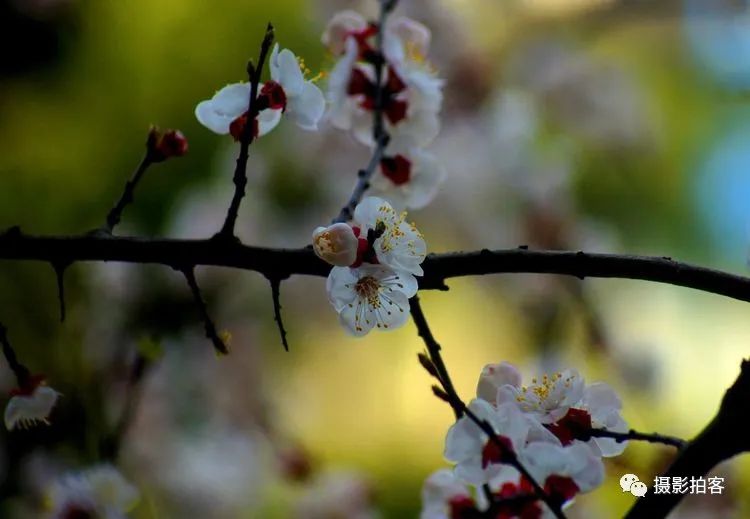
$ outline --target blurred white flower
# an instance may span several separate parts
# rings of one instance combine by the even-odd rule
[[[486,366],[481,374],[477,390],[478,396],[499,406],[513,402],[525,413],[540,421],[565,446],[575,441],[577,433],[593,428],[604,428],[611,431],[624,432],[628,431],[627,424],[620,415],[622,404],[616,393],[609,385],[599,382],[588,385],[576,370],[571,369],[549,375],[533,378],[531,385],[521,386],[521,376],[517,369],[509,363],[504,362],[499,364]],[[618,442],[613,439],[592,437],[587,443],[595,454],[607,457],[620,455],[627,446],[627,442]]]
[[[314,230],[312,243],[315,254],[319,257],[332,265],[342,267],[352,265],[357,259],[359,240],[351,226],[345,223],[337,223],[327,227],[319,227]]]
[[[420,519],[452,519],[466,516],[466,511],[478,511],[477,505],[468,486],[456,477],[453,471],[446,469],[440,469],[429,476],[423,485],[421,494],[422,500],[422,508],[420,514]]]
[[[49,493],[49,501],[51,506],[50,519],[67,519],[71,517],[94,517],[104,519],[119,519],[124,518],[127,512],[133,508],[139,499],[139,494],[136,488],[131,485],[116,468],[110,465],[100,465],[78,472],[63,474],[52,486]]]
[[[324,474],[316,479],[306,493],[302,495],[296,505],[296,512],[294,517],[300,519],[330,519],[335,518],[358,519],[376,519],[380,516],[373,506],[373,492],[369,483],[358,474],[353,472],[337,471]]]
[[[431,37],[429,29],[413,20],[402,17],[389,22],[385,29],[383,41],[384,62],[381,83],[383,119],[387,132],[393,137],[408,137],[423,146],[432,141],[439,131],[438,113],[442,104],[442,80],[437,78],[425,58]],[[379,59],[374,40],[377,30],[375,25],[367,23],[359,14],[352,11],[344,11],[334,16],[323,35],[323,42],[333,53],[341,57],[332,70],[328,84],[329,118],[334,126],[343,130],[352,130],[356,139],[367,145],[375,144],[372,132],[372,112],[377,105],[374,63]]]
[[[25,428],[40,423],[49,424],[48,418],[60,395],[57,391],[50,387],[45,385],[43,377],[32,377],[26,387],[14,389],[11,393],[11,397],[5,407],[4,418],[5,426],[9,431],[17,427]]]
[[[363,265],[357,268],[341,267],[333,267],[328,277],[326,286],[329,300],[339,315],[339,320],[348,332],[356,336],[363,336],[375,327],[384,330],[390,330],[400,327],[407,321],[409,313],[409,304],[408,299],[416,294],[418,286],[414,276],[406,272],[396,272],[387,267],[375,265]]]
[[[488,422],[496,433],[497,440],[493,440],[468,417],[464,416],[451,426],[446,436],[444,456],[447,460],[456,464],[455,471],[456,476],[474,485],[482,485],[500,473],[502,463],[524,446],[529,434],[532,423],[530,419],[522,413],[518,407],[512,404],[505,404],[496,408],[490,403],[480,399],[473,399],[468,407],[479,419]],[[498,445],[497,441],[503,444],[503,449]]]
[[[534,442],[528,444],[520,454],[521,462],[531,475],[553,498],[562,502],[568,501],[580,492],[588,492],[600,485],[604,479],[604,467],[600,457],[596,456],[584,443],[577,443],[567,446],[562,446],[545,442]]]
[[[262,136],[273,130],[280,121],[283,113],[289,117],[303,130],[317,130],[317,125],[325,110],[325,99],[322,93],[312,80],[305,79],[305,75],[297,58],[289,49],[279,50],[279,45],[275,44],[269,62],[269,67],[272,80],[263,84],[258,93],[258,101],[261,105],[253,130],[255,136]],[[196,106],[195,115],[199,122],[214,132],[220,134],[230,134],[238,141],[247,123],[247,112],[251,90],[251,83],[243,82],[227,85],[220,90],[209,100],[203,101]]]
[[[408,141],[393,139],[388,146],[378,168],[371,179],[371,185],[374,193],[388,200],[397,208],[419,209],[425,207],[434,199],[445,176],[445,170],[433,155],[416,146],[409,146]]]

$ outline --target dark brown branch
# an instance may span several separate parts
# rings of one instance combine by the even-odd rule
[[[656,443],[671,446],[681,450],[687,443],[685,440],[678,438],[655,433],[643,433],[631,429],[627,432],[617,432],[604,429],[599,429],[595,428],[587,431],[586,437],[612,438],[618,443],[632,440],[635,441],[645,441],[651,443]]]
[[[30,381],[31,375],[28,369],[22,364],[18,360],[15,352],[11,345],[7,336],[7,328],[2,324],[0,324],[0,343],[2,347],[3,354],[11,370],[14,374],[17,380],[18,388],[24,388]]]
[[[64,278],[65,272],[69,264],[57,262],[52,264],[55,273],[57,288],[57,292],[60,315],[60,322],[64,322],[66,317],[66,306],[65,293]]]
[[[149,146],[141,161],[131,177],[126,183],[123,192],[113,208],[108,213],[104,230],[109,233],[113,231],[115,226],[120,222],[123,211],[127,205],[133,202],[134,198],[134,192],[143,175],[150,165],[154,163],[152,151]]]
[[[70,263],[88,261],[111,261],[158,264],[174,267],[188,263],[192,265],[229,267],[258,272],[268,277],[285,278],[295,274],[326,277],[331,267],[315,256],[311,248],[289,249],[265,248],[214,240],[180,240],[163,238],[159,239],[102,235],[54,236],[32,236],[23,234],[17,226],[0,235],[0,259]],[[588,253],[567,251],[535,251],[519,249],[493,251],[487,250],[464,253],[430,254],[422,264],[425,274],[419,281],[421,289],[445,289],[445,281],[450,278],[503,273],[537,273],[569,275],[581,278],[589,277],[637,279],[685,287],[750,302],[750,278],[659,257]]]
[[[383,68],[385,61],[383,46],[384,29],[388,16],[397,4],[397,0],[380,0],[380,13],[377,27],[376,40],[377,51],[373,63],[374,70],[375,100],[373,112],[373,139],[375,146],[370,160],[366,168],[358,171],[358,180],[346,205],[341,210],[332,223],[346,222],[352,218],[354,210],[366,191],[370,186],[370,180],[379,165],[386,147],[389,141],[389,137],[385,129],[384,120],[384,103],[385,105],[383,78]]]
[[[276,277],[268,279],[271,285],[273,306],[274,310],[274,319],[277,324],[282,343],[286,352],[290,351],[287,339],[287,333],[284,326],[281,313],[280,294],[280,286],[281,280]]]
[[[191,290],[194,299],[204,322],[205,332],[206,336],[212,343],[215,349],[218,354],[228,354],[228,348],[217,332],[216,328],[208,312],[207,306],[204,300],[199,287],[195,278],[193,266],[180,269],[184,275]]]
[[[409,300],[412,318],[417,329],[419,335],[423,340],[428,352],[429,358],[435,371],[435,376],[441,384],[444,390],[449,396],[458,398],[458,396],[441,355],[441,347],[434,337],[422,310],[419,298],[416,295]],[[463,412],[462,406],[452,406],[457,420],[461,417]],[[420,360],[424,367],[424,362]]]
[[[743,360],[740,374],[732,386],[726,391],[717,414],[704,430],[683,449],[663,476],[668,477],[701,477],[716,465],[738,454],[750,451],[750,437],[747,433],[747,407],[750,400],[750,361]],[[666,517],[685,495],[677,493],[659,494],[650,491],[647,495],[637,500],[626,516],[631,519],[646,517],[656,519]]]
[[[245,126],[240,137],[240,150],[236,163],[233,179],[235,190],[222,228],[217,235],[218,238],[234,238],[234,229],[241,202],[245,195],[245,190],[247,182],[247,175],[246,171],[249,154],[249,147],[255,138],[255,123],[259,110],[257,96],[264,63],[274,38],[274,27],[269,23],[263,40],[261,44],[257,66],[250,62],[248,64],[248,74],[251,87]]]

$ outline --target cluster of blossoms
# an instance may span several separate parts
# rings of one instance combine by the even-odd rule
[[[461,519],[481,516],[491,505],[485,492],[470,489],[488,485],[498,517],[530,519],[545,517],[551,513],[536,494],[531,483],[513,465],[512,461],[517,460],[541,486],[552,501],[561,505],[568,504],[577,494],[590,491],[602,483],[604,476],[602,458],[620,455],[627,445],[610,438],[592,437],[593,428],[626,433],[627,425],[620,415],[621,401],[612,388],[603,383],[585,384],[583,378],[573,369],[533,379],[530,385],[522,386],[519,370],[507,363],[485,366],[477,387],[477,397],[467,407],[477,417],[491,425],[496,435],[492,439],[467,416],[460,418],[447,432],[444,457],[455,465],[453,470],[442,469],[431,475],[424,484],[422,519]]]
[[[90,518],[113,519],[124,519],[126,513],[136,505],[139,499],[139,493],[122,475],[116,468],[110,465],[100,465],[78,472],[65,474],[53,483],[48,495],[50,512],[47,516],[51,519]]]
[[[355,11],[343,11],[332,17],[321,39],[329,51],[340,58],[330,73],[328,96],[330,121],[337,128],[350,131],[359,142],[369,146],[375,146],[372,119],[379,100],[382,111],[384,129],[391,138],[371,182],[374,191],[400,209],[406,207],[414,209],[424,207],[433,199],[444,176],[444,171],[434,157],[423,149],[438,135],[443,82],[437,77],[425,58],[430,44],[431,34],[425,26],[407,17],[399,17],[388,21],[382,31],[382,54],[378,51],[377,40],[378,25],[368,22]],[[377,99],[376,66],[381,68],[380,100]]]
[[[356,336],[366,335],[373,328],[388,330],[397,328],[407,321],[409,313],[409,298],[416,294],[418,286],[415,276],[423,275],[421,264],[426,255],[426,243],[414,225],[405,222],[405,213],[398,214],[389,203],[377,197],[367,197],[355,208],[353,220],[347,223],[336,223],[328,227],[319,227],[313,233],[313,249],[319,257],[333,265],[326,284],[329,300],[339,315],[340,321],[347,331]]]

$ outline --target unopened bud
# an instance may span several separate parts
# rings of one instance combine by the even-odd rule
[[[506,362],[498,364],[489,364],[484,367],[480,376],[477,388],[477,397],[494,404],[497,398],[498,389],[503,386],[508,385],[519,387],[521,384],[521,375],[517,369],[512,365]]]
[[[337,266],[351,266],[357,259],[357,254],[359,241],[352,228],[348,224],[342,223],[337,223],[327,227],[318,227],[313,233],[312,245],[316,255],[328,263]]]
[[[163,132],[156,127],[152,127],[149,133],[147,144],[148,152],[150,153],[152,162],[161,162],[173,157],[177,157],[184,156],[188,151],[188,141],[181,131],[177,130],[167,130]]]

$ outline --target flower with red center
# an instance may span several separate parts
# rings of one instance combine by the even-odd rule
[[[60,395],[57,391],[46,385],[44,377],[37,375],[29,378],[24,385],[11,391],[11,397],[6,406],[4,414],[4,421],[7,429],[11,430],[18,426],[25,428],[40,423],[49,424],[48,418]]]
[[[516,406],[508,404],[496,408],[484,400],[473,399],[468,408],[481,420],[485,421],[491,425],[495,434],[506,448],[502,450],[482,429],[466,416],[461,417],[448,431],[445,442],[444,457],[455,464],[455,475],[463,480],[474,485],[482,485],[500,473],[503,467],[502,463],[508,459],[508,452],[515,453],[525,445],[532,424]]]
[[[424,482],[421,493],[422,507],[419,518],[424,519],[469,519],[473,517],[480,517],[481,511],[468,486],[457,478],[452,471],[445,469],[440,469],[429,476]]]
[[[433,155],[419,147],[411,139],[392,139],[386,149],[379,167],[371,178],[373,193],[391,202],[394,207],[399,208],[419,209],[429,204],[437,194],[445,176],[445,170]]]
[[[288,49],[279,50],[278,43],[273,48],[269,61],[271,80],[262,85],[258,94],[257,114],[253,123],[252,133],[256,137],[267,134],[278,124],[283,114],[288,117],[304,130],[317,130],[317,126],[325,110],[325,100],[322,93],[312,80],[307,80],[295,55]],[[226,86],[216,93],[212,99],[203,101],[197,105],[195,113],[200,123],[218,134],[231,134],[236,140],[240,139],[248,122],[248,110],[251,87],[250,83],[234,83]]]
[[[523,412],[536,418],[558,437],[564,443],[574,441],[577,436],[583,436],[586,429],[601,428],[617,432],[627,432],[627,425],[620,415],[621,401],[612,388],[606,384],[598,382],[588,385],[576,370],[571,369],[549,375],[532,378],[530,386],[523,386],[517,369],[508,363],[494,365],[498,373],[503,373],[494,380],[493,384],[497,389],[494,401],[497,405],[514,402]],[[587,442],[593,450],[604,457],[620,455],[627,446],[627,442],[618,443],[615,439],[590,437]],[[484,398],[490,399],[492,390],[485,386]]]
[[[49,503],[51,511],[47,518],[55,519],[123,519],[126,513],[132,509],[139,500],[139,493],[122,475],[113,465],[100,465],[78,472],[72,472],[64,474],[53,483],[49,492]]]

